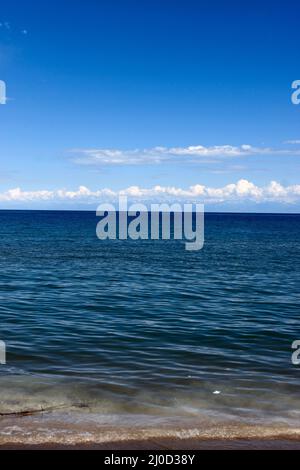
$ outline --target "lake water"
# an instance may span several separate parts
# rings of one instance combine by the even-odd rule
[[[56,413],[71,426],[72,417],[97,420],[107,426],[133,424],[146,427],[149,423],[171,424],[213,422],[275,423],[297,427],[300,410],[300,368],[291,363],[291,343],[300,337],[300,215],[205,214],[205,247],[199,251],[185,251],[183,241],[119,240],[99,241],[96,236],[97,219],[94,212],[40,211],[0,211],[0,339],[7,343],[7,365],[0,365],[0,412],[5,414],[41,410]],[[2,435],[9,434],[15,425],[3,418]]]

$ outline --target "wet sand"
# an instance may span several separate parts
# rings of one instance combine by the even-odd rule
[[[73,445],[67,445],[51,443],[51,444],[28,445],[24,444],[12,444],[0,445],[0,450],[114,450],[160,450],[165,451],[170,450],[300,450],[300,440],[276,439],[206,439],[177,439],[163,438],[158,440],[156,439],[138,440],[100,443],[77,443]]]
[[[163,420],[159,417],[124,415],[101,415],[96,413],[74,412],[65,413],[61,412],[45,412],[36,415],[4,416],[0,417],[0,450],[7,449],[40,449],[117,450],[177,450],[232,449],[300,449],[300,429],[296,424],[292,425],[285,422],[253,423],[242,422],[238,420],[231,421],[227,420],[222,422],[215,419],[201,418],[195,418],[191,420]]]

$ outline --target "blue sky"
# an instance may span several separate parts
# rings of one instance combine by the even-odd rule
[[[300,107],[291,103],[291,83],[299,78],[300,6],[293,2],[179,1],[136,1],[128,0],[41,2],[1,2],[0,17],[0,79],[6,81],[8,100],[6,105],[0,105],[0,208],[94,208],[98,200],[117,196],[120,189],[137,199],[174,198],[205,201],[208,210],[300,211]]]

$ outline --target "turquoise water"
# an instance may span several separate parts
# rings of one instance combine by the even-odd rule
[[[197,418],[228,419],[298,423],[300,409],[300,368],[291,363],[291,343],[300,337],[300,215],[205,214],[205,245],[201,251],[185,251],[183,241],[99,241],[95,234],[97,219],[94,212],[0,211],[0,338],[7,344],[7,364],[0,366],[0,412],[5,413],[39,409],[60,410],[127,417],[136,416],[145,421],[158,417],[164,420]]]

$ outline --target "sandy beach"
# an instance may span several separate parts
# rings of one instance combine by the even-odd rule
[[[300,440],[286,439],[202,439],[172,439],[165,438],[157,439],[120,441],[101,443],[93,442],[69,445],[56,443],[46,444],[10,444],[0,445],[0,450],[160,450],[164,451],[171,450],[300,450]]]
[[[102,450],[171,450],[238,449],[300,449],[300,429],[286,424],[270,423],[268,425],[240,423],[236,421],[218,422],[206,419],[200,420],[191,420],[182,424],[177,422],[154,420],[152,426],[147,425],[138,421],[126,422],[126,416],[121,421],[119,417],[111,416],[102,417],[96,414],[80,413],[44,413],[34,416],[10,417],[0,417],[0,449],[34,449],[41,450],[45,449]]]

